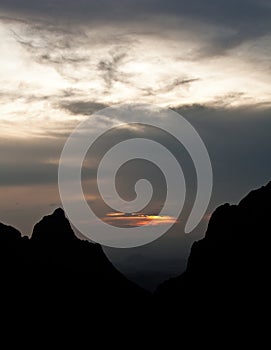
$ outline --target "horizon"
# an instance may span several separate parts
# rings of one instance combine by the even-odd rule
[[[203,237],[210,215],[222,203],[236,204],[252,189],[266,184],[271,178],[270,148],[271,113],[270,65],[271,43],[271,7],[268,0],[206,1],[202,4],[199,0],[185,1],[170,0],[166,3],[160,0],[145,1],[119,0],[113,3],[106,0],[99,3],[92,1],[67,1],[55,0],[47,4],[30,1],[2,0],[0,6],[0,75],[1,79],[0,98],[0,184],[1,188],[0,221],[17,228],[24,235],[30,235],[36,222],[45,215],[62,206],[58,185],[58,169],[61,152],[68,137],[78,124],[91,118],[92,134],[97,133],[101,124],[98,115],[101,110],[121,104],[149,104],[178,112],[195,128],[208,150],[213,170],[213,192],[208,208],[199,225],[188,236],[184,232],[184,225],[195,196],[197,186],[189,155],[163,132],[146,128],[139,130],[123,130],[110,134],[109,141],[100,142],[94,151],[85,158],[82,174],[82,182],[86,199],[104,221],[112,225],[126,227],[143,226],[151,221],[154,228],[175,222],[174,226],[160,238],[145,246],[128,249],[104,247],[105,254],[121,272],[128,273],[120,263],[134,256],[142,256],[142,261],[130,265],[131,272],[148,270],[166,271],[165,275],[174,276],[183,272],[192,243]],[[151,135],[153,139],[167,146],[182,165],[187,185],[188,201],[181,216],[177,218],[169,213],[160,215],[166,191],[165,180],[156,168],[144,163],[141,168],[135,164],[120,169],[116,185],[121,196],[128,201],[134,199],[134,184],[142,176],[150,181],[155,189],[152,201],[145,211],[116,213],[100,201],[95,184],[97,164],[107,147],[130,137],[142,137],[142,134]]]

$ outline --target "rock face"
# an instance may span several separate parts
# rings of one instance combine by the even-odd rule
[[[205,237],[201,240],[193,244],[185,273],[178,277],[168,280],[158,287],[156,294],[159,301],[179,307],[196,308],[206,305],[206,309],[215,308],[232,310],[238,308],[257,308],[262,303],[266,303],[267,286],[270,274],[270,243],[271,225],[270,221],[271,207],[271,183],[257,190],[251,192],[237,205],[226,204],[217,208],[211,217]]]
[[[45,217],[35,225],[31,239],[21,236],[20,232],[9,226],[0,224],[0,252],[1,298],[14,308],[36,308],[38,313],[59,310],[63,312],[79,309],[89,309],[93,312],[103,308],[133,308],[133,304],[144,302],[148,297],[147,293],[131,282],[115,269],[104,254],[100,245],[80,240],[75,235],[62,209],[57,209],[53,214]]]
[[[171,319],[186,320],[192,315],[193,322],[201,316],[206,320],[214,309],[217,312],[212,314],[214,320],[241,315],[243,323],[246,313],[251,315],[253,310],[264,311],[269,301],[270,251],[270,215],[271,183],[248,194],[238,205],[225,204],[216,209],[211,218],[204,238],[193,244],[185,273],[160,285],[153,297],[129,281],[113,267],[104,254],[102,249],[99,245],[80,240],[75,235],[62,209],[57,209],[52,215],[46,216],[34,227],[31,239],[21,236],[20,232],[9,226],[0,224],[0,267],[2,311],[5,306],[10,314],[16,310],[16,315],[25,315],[31,311],[33,320],[40,320],[42,315],[51,319],[59,317],[61,321],[75,312],[79,318],[84,310],[84,317],[91,315],[93,321],[97,315],[103,316],[106,309],[112,323],[120,313],[124,324],[126,312],[130,316],[138,313],[147,326],[151,321],[162,325],[169,312]]]

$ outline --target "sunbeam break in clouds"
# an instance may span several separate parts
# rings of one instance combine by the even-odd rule
[[[160,225],[164,225],[170,223],[174,223],[176,222],[176,218],[169,216],[162,216],[153,214],[149,215],[141,213],[132,213],[128,214],[119,212],[115,212],[111,213],[107,213],[103,220],[111,225],[115,225],[116,224],[122,227],[130,227],[147,225],[151,225],[155,226]]]

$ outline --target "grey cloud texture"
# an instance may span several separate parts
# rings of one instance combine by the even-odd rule
[[[125,102],[125,91],[132,101],[137,94],[145,102],[168,100],[168,93],[172,93],[180,99],[189,97],[190,86],[200,92],[199,85],[203,86],[205,81],[212,85],[212,68],[209,61],[221,57],[221,65],[236,65],[236,71],[225,70],[221,75],[214,60],[215,82],[223,76],[241,74],[244,81],[246,75],[252,78],[251,69],[255,69],[263,83],[263,72],[270,76],[271,32],[271,7],[268,1],[241,0],[237,2],[232,0],[227,2],[210,0],[203,2],[198,0],[186,1],[118,1],[114,2],[104,1],[67,1],[50,1],[50,5],[31,1],[20,2],[16,1],[2,2],[3,13],[7,13],[6,18],[2,15],[1,20],[9,23],[9,29],[15,39],[35,61],[45,67],[50,67],[59,73],[62,78],[70,84],[84,85],[84,93],[88,92],[91,100],[96,98],[96,102],[101,104]],[[208,71],[209,77],[204,71],[191,68],[186,66],[187,61],[199,65]],[[227,96],[226,100],[229,104],[239,97],[233,90],[234,97]],[[243,83],[249,90],[248,94],[253,99],[253,92],[250,84]],[[160,74],[167,65],[171,76]],[[244,100],[247,96],[238,90],[240,100]],[[222,99],[218,96],[213,103],[217,105]],[[239,69],[238,60],[244,62],[243,68]],[[169,68],[175,64],[179,64],[174,71]],[[74,96],[75,103],[81,96]],[[146,69],[141,63],[149,64]],[[47,16],[53,10],[54,16]],[[152,81],[151,74],[156,75]],[[233,88],[239,89],[236,84]]]
[[[97,66],[98,71],[100,71],[101,75],[103,78],[107,89],[111,89],[113,82],[119,81],[123,80],[123,74],[119,72],[119,67],[121,66],[122,62],[126,55],[125,52],[112,52],[111,55],[110,59],[106,60],[104,59],[100,60]]]
[[[177,88],[185,88],[189,87],[192,83],[201,80],[197,78],[189,78],[179,77],[181,78],[176,78],[171,81],[162,83],[159,87],[154,88],[148,87],[150,88],[142,88],[141,90],[146,93],[144,94],[147,96],[154,96],[160,93],[166,93],[171,92]]]
[[[50,140],[41,138],[43,139],[33,139],[28,141],[24,139],[10,140],[12,139],[1,140],[0,145],[1,149],[0,154],[1,171],[0,178],[0,186],[23,186],[39,184],[49,184],[56,183],[57,179],[58,160],[62,146],[62,142],[58,140]]]
[[[94,101],[87,101],[81,100],[83,101],[77,100],[69,100],[71,101],[66,101],[59,104],[60,108],[62,108],[66,110],[75,115],[79,114],[80,115],[87,115],[89,116],[98,111],[106,107],[108,107],[104,104],[98,103]]]
[[[237,203],[251,188],[256,188],[267,182],[271,179],[271,162],[270,154],[271,144],[270,133],[271,129],[270,108],[259,108],[250,106],[239,108],[227,108],[202,106],[198,107],[192,106],[186,108],[182,107],[177,111],[189,120],[199,133],[205,143],[210,155],[214,173],[214,197],[213,199],[215,206],[225,202]]]
[[[66,138],[71,130],[80,120],[81,116],[87,116],[111,103],[109,98],[116,84],[121,85],[121,97],[128,88],[136,90],[135,94],[160,98],[170,92],[180,91],[180,108],[176,99],[170,104],[194,125],[208,148],[214,171],[214,193],[209,211],[224,202],[237,202],[252,188],[266,183],[271,178],[270,139],[271,122],[269,106],[261,102],[261,88],[252,104],[237,108],[232,107],[235,101],[246,100],[247,94],[242,90],[246,83],[236,90],[225,94],[214,91],[213,101],[207,103],[208,98],[196,100],[191,106],[182,102],[182,94],[189,94],[189,89],[201,83],[200,69],[206,67],[207,91],[210,84],[216,83],[220,72],[213,78],[212,74],[216,58],[223,58],[221,68],[225,68],[225,74],[234,75],[239,70],[231,71],[231,62],[236,58],[254,63],[245,72],[252,77],[252,94],[257,86],[257,77],[253,80],[254,73],[261,72],[270,80],[271,30],[271,6],[269,0],[167,0],[99,0],[52,0],[48,1],[26,0],[0,0],[0,20],[29,58],[26,64],[30,67],[34,61],[44,67],[53,68],[67,83],[55,90],[35,90],[35,86],[13,85],[8,86],[2,85],[0,93],[1,103],[8,106],[19,100],[26,102],[19,111],[15,109],[16,117],[27,115],[28,107],[39,101],[47,101],[41,107],[37,106],[29,120],[25,127],[30,130],[41,113],[45,113],[34,139],[0,139],[0,164],[1,212],[5,213],[7,206],[10,211],[5,220],[11,224],[19,217],[27,228],[45,213],[52,202],[59,204],[57,189],[57,161]],[[177,240],[164,238],[153,245],[167,257],[176,256],[180,259],[180,250],[185,251],[181,257],[186,255],[192,241],[204,233],[201,229],[185,243],[183,238]],[[131,77],[121,68],[132,59],[138,64],[148,61],[149,66],[142,68],[143,75],[133,71],[136,67],[130,64]],[[120,175],[119,188],[124,194],[128,192],[131,182],[126,179],[126,173],[131,181],[133,170],[128,170]],[[160,73],[160,67],[171,74],[148,82],[153,65]],[[16,126],[16,120],[7,118],[13,115],[12,110],[1,123],[2,132],[8,124]],[[174,67],[177,61],[196,62],[195,70],[186,65]],[[53,110],[52,118],[59,118],[49,127],[46,108]],[[29,215],[13,204],[18,200],[28,207]],[[92,180],[94,172],[91,165],[84,170]],[[164,134],[159,140],[169,142]],[[152,50],[154,57],[146,56]],[[178,152],[177,148],[172,144],[173,151]],[[175,232],[175,238],[180,236],[180,232]],[[137,73],[140,78],[132,80]],[[118,101],[117,95],[111,101]],[[164,65],[159,64],[164,58]]]
[[[36,62],[41,64],[53,66],[60,74],[74,81],[78,80],[76,72],[84,65],[88,64],[89,60],[89,53],[87,50],[85,54],[82,53],[84,48],[89,43],[89,39],[86,35],[84,31],[74,27],[61,26],[48,22],[33,20],[35,21],[27,21],[18,27],[13,28],[11,21],[9,28],[15,39],[27,52],[29,52]],[[77,52],[79,47],[81,49],[80,53]],[[73,69],[73,74],[71,74],[71,66]]]
[[[199,18],[218,18],[218,20],[225,20],[229,19],[233,22],[237,20],[250,18],[253,19],[255,15],[262,15],[265,20],[266,17],[266,9],[270,8],[270,4],[268,0],[237,0],[239,1],[230,0],[226,2],[221,0],[207,0],[203,2],[198,0],[170,0],[166,2],[162,0],[151,0],[147,1],[143,0],[117,0],[113,2],[109,0],[93,1],[95,0],[80,0],[76,1],[70,0],[52,0],[49,2],[38,2],[34,0],[26,0],[23,2],[19,0],[1,0],[1,8],[17,13],[23,12],[30,13],[36,13],[42,15],[53,14],[53,10],[59,16],[69,16],[74,15],[75,17],[86,18],[110,16],[119,19],[120,16],[131,15],[137,16],[146,13],[164,13],[192,15]]]
[[[237,45],[244,41],[263,35],[270,30],[271,24],[271,8],[269,0],[240,0],[236,1],[208,0],[205,1],[195,0],[188,1],[184,0],[171,0],[167,1],[159,0],[151,0],[147,1],[141,0],[122,0],[112,1],[108,0],[96,1],[88,0],[70,1],[58,0],[47,2],[39,2],[32,0],[28,0],[23,2],[18,0],[2,0],[0,7],[4,12],[18,16],[59,19],[57,20],[70,23],[78,21],[89,25],[96,24],[94,25],[113,23],[128,23],[134,20],[142,20],[148,22],[150,17],[161,16],[164,18],[169,17],[177,19],[173,21],[161,21],[161,30],[166,29],[166,26],[170,26],[182,28],[188,19],[194,22],[194,29],[199,25],[196,23],[209,24],[230,29],[228,35],[222,31],[219,42],[214,40],[213,44],[217,47],[217,50],[224,50]],[[190,29],[193,30],[193,23]]]
[[[271,143],[270,132],[271,128],[270,109],[266,109],[253,107],[231,108],[214,107],[201,105],[175,107],[177,111],[190,121],[199,133],[206,145],[211,158],[214,174],[214,192],[208,213],[222,203],[227,202],[236,203],[253,188],[259,187],[271,179],[271,163],[270,155]],[[0,147],[0,157],[1,169],[0,180],[2,217],[7,223],[16,224],[26,232],[31,232],[30,227],[47,212],[51,211],[50,205],[54,202],[59,205],[57,194],[57,164],[49,162],[57,160],[65,140],[59,139],[43,139],[13,142],[1,140]],[[154,257],[159,259],[163,256],[165,260],[163,264],[168,271],[180,272],[185,266],[184,261],[180,265],[180,260],[186,257],[192,242],[202,236],[206,222],[204,222],[195,233],[187,236],[182,235],[181,224],[152,245],[130,251],[130,254],[140,252],[149,258]],[[127,172],[120,175],[118,185],[121,193],[127,193],[136,175],[132,168],[127,166]],[[89,110],[95,106],[93,102],[86,103],[77,102],[75,113],[87,115]],[[170,144],[170,149],[179,154],[179,150],[174,143],[171,144],[165,135],[156,136],[158,140]],[[117,261],[122,256],[119,251],[106,250],[113,261]],[[91,164],[85,168],[86,176],[92,179],[94,173]],[[177,259],[176,265],[170,267],[168,264],[171,259]],[[6,203],[13,201],[10,205],[12,209],[5,211]],[[16,186],[24,187],[21,195]],[[43,197],[43,202],[37,205],[37,200]],[[153,204],[159,205],[159,196]],[[15,201],[19,201],[20,205],[15,206]],[[52,186],[52,194],[47,186]],[[22,207],[27,206],[27,210],[22,211]],[[109,146],[115,140],[111,138]],[[152,172],[147,169],[147,174]],[[16,188],[12,193],[11,188]],[[184,163],[184,171],[187,164]],[[158,184],[154,181],[154,186]]]
[[[252,187],[256,187],[268,181],[271,177],[271,165],[270,156],[271,142],[270,133],[271,127],[270,108],[258,108],[254,106],[236,108],[216,107],[200,105],[175,107],[177,111],[190,121],[199,133],[205,143],[210,154],[214,172],[215,190],[216,196],[215,200],[216,204],[231,199],[232,201],[237,200]],[[25,139],[12,141],[9,139],[1,139],[0,158],[1,166],[0,185],[15,185],[48,182],[57,182],[57,163],[66,138],[57,137],[29,139],[28,143]],[[90,102],[78,102],[64,108],[69,108],[71,113],[89,115],[95,110],[99,109],[100,105]],[[159,142],[163,143],[176,154],[182,154],[180,149],[164,134],[159,135],[152,132],[150,135]],[[122,140],[132,136],[130,131],[113,135],[110,139],[110,143],[104,142],[102,149]],[[91,167],[86,166],[86,175],[93,174]],[[121,178],[125,183],[125,172]],[[183,165],[189,166],[188,159]],[[180,157],[184,160],[184,154]],[[101,152],[100,146],[97,151]],[[95,126],[95,116],[93,122]]]
[[[19,26],[12,27],[12,18],[8,20],[10,24],[9,29],[16,41],[28,52],[37,63],[54,67],[57,72],[66,79],[70,79],[71,83],[76,82],[88,81],[93,72],[98,72],[105,85],[105,92],[111,89],[113,83],[118,82],[127,83],[127,77],[120,69],[132,44],[131,39],[123,32],[117,35],[109,31],[105,33],[96,29],[90,32],[88,27],[81,28],[74,25],[70,26],[61,22],[58,24],[47,21],[30,20],[24,22]],[[106,47],[106,54],[104,51],[102,56],[95,56],[94,49],[104,48]],[[16,18],[13,23],[17,24]]]

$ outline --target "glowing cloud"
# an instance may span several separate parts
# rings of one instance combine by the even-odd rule
[[[98,29],[85,25],[76,29],[51,25],[47,28],[46,23],[27,22],[10,19],[6,21],[0,18],[0,77],[1,81],[0,96],[1,101],[0,114],[0,126],[1,134],[16,137],[52,134],[55,129],[67,133],[81,120],[102,106],[133,102],[151,103],[167,107],[180,106],[190,104],[203,104],[219,106],[236,107],[244,105],[270,105],[271,98],[269,61],[270,53],[270,36],[266,35],[243,43],[221,54],[208,57],[206,50],[218,28],[214,25],[206,25],[198,32],[208,34],[195,36],[191,24],[187,24],[188,30],[180,28],[176,31],[167,29],[166,35],[158,34],[139,24],[136,28],[119,27],[115,25],[104,25]],[[225,29],[219,32],[222,37],[233,34]]]
[[[149,215],[141,213],[130,213],[115,212],[111,213],[107,213],[105,217],[103,219],[104,221],[111,225],[116,225],[126,227],[136,226],[137,227],[146,225],[150,225],[155,226],[168,224],[178,222],[175,217],[169,216]]]

